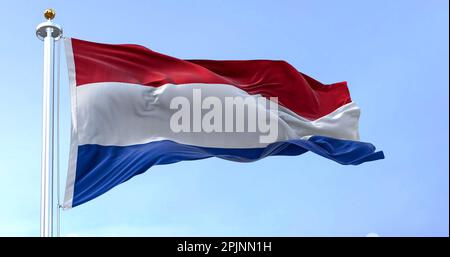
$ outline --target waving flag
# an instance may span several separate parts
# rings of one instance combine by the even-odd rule
[[[358,126],[360,110],[351,99],[345,82],[325,85],[301,73],[284,61],[258,60],[238,61],[182,60],[161,54],[137,45],[120,45],[102,44],[67,38],[65,44],[71,92],[72,118],[72,130],[70,156],[64,208],[74,207],[92,199],[136,175],[144,172],[154,165],[216,157],[239,162],[249,162],[273,155],[298,155],[310,151],[339,163],[356,165],[366,162],[384,158],[383,152],[376,152],[372,144],[359,141]]]

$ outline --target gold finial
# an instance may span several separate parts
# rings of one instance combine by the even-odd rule
[[[54,10],[50,8],[48,10],[47,8],[44,12],[44,16],[47,20],[51,20],[54,19],[54,18],[56,14]]]

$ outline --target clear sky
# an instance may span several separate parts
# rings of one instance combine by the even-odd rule
[[[449,236],[449,51],[448,0],[366,1],[175,1],[4,1],[0,2],[2,33],[0,44],[0,139],[3,144],[0,157],[0,235],[39,236],[41,116],[43,44],[35,36],[35,26],[43,20],[42,11],[48,7],[56,8],[57,15],[55,21],[64,27],[65,36],[107,43],[137,43],[162,53],[180,58],[213,59],[284,59],[301,71],[325,83],[348,81],[352,98],[362,109],[360,124],[361,140],[373,143],[386,154],[386,159],[357,166],[344,166],[310,153],[295,157],[270,157],[254,163],[236,163],[214,158],[154,167],[92,201],[62,213],[62,235],[209,236],[365,236],[370,233],[386,236]],[[68,81],[65,59],[61,57],[62,115],[62,181],[65,182],[70,131]]]

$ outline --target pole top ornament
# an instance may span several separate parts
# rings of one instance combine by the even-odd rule
[[[44,17],[48,20],[53,20],[56,15],[56,13],[54,9],[50,8],[49,8],[45,10],[44,13]]]
[[[46,21],[39,24],[36,29],[36,34],[39,39],[42,40],[49,35],[55,39],[55,40],[59,40],[61,37],[63,33],[62,29],[59,25],[52,22],[52,21],[56,15],[56,13],[54,9],[49,8],[44,11],[44,16],[46,19]]]

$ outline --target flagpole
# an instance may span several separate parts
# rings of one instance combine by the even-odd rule
[[[55,13],[51,8],[44,11],[44,17],[48,20],[36,26],[36,34],[39,39],[44,42],[44,57],[43,80],[43,104],[42,135],[41,171],[41,197],[40,232],[40,237],[53,237],[53,213],[54,201],[53,197],[54,189],[53,185],[54,165],[54,96],[55,74],[55,42],[61,38],[62,34],[62,30],[59,25],[52,23]]]

